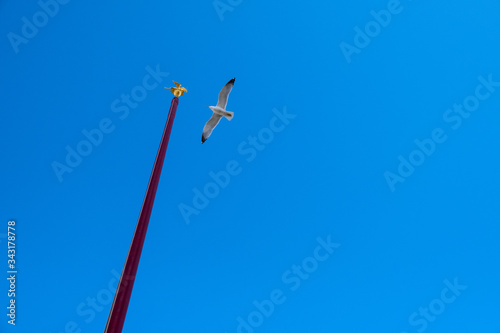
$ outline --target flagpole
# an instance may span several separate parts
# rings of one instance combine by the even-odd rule
[[[177,97],[188,91],[175,81],[176,87],[170,88],[171,92],[175,95],[172,99],[167,119],[148,185],[146,193],[133,237],[120,279],[111,308],[104,333],[121,333],[123,328],[132,291],[138,268],[143,246],[156,193],[169,140],[179,100]]]

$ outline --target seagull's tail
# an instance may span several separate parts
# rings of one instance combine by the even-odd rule
[[[231,121],[233,117],[234,113],[233,112],[225,111],[223,115],[227,120]]]

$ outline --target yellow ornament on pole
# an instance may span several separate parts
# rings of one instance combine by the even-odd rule
[[[169,87],[163,87],[166,89],[170,89],[171,92],[177,97],[182,96],[186,91],[187,93],[187,89],[183,87],[181,87],[181,84],[174,81],[173,81],[176,86],[177,87],[173,87],[167,88]]]

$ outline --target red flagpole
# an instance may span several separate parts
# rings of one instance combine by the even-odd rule
[[[183,94],[176,94],[173,89],[175,96],[172,100],[163,134],[152,171],[144,200],[138,221],[121,276],[115,295],[104,333],[121,333],[122,331],[128,308],[144,242],[155,197],[168,144],[175,116],[178,103],[178,96]]]

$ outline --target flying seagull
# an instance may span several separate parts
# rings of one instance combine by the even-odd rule
[[[213,112],[212,116],[205,125],[202,134],[202,144],[206,141],[223,116],[230,121],[232,118],[234,113],[225,110],[227,104],[228,96],[231,91],[235,81],[235,78],[233,78],[223,87],[219,94],[218,98],[218,102],[216,106],[208,106]]]

